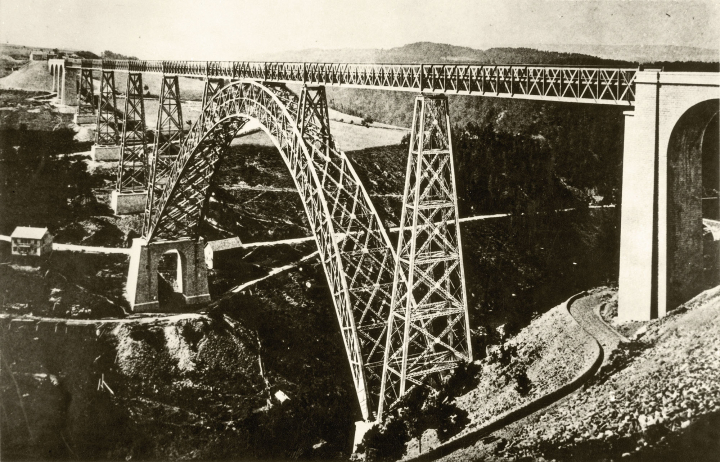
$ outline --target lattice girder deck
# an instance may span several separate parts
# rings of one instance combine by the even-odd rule
[[[379,397],[381,371],[393,269],[395,258],[389,239],[368,196],[345,154],[336,149],[330,137],[326,98],[323,89],[304,89],[300,99],[283,87],[262,85],[252,81],[233,83],[219,90],[206,104],[199,119],[192,127],[172,168],[145,235],[148,242],[185,238],[197,238],[199,226],[206,212],[208,189],[218,161],[239,129],[250,119],[257,120],[277,147],[290,171],[300,195],[314,235],[332,296],[362,413],[365,419],[371,418]]]
[[[442,94],[454,94],[598,104],[633,106],[635,97],[635,79],[638,69],[628,68],[583,66],[524,65],[520,64],[506,65],[472,63],[412,64],[379,64],[357,63],[211,61],[187,61],[95,60],[65,59],[65,66],[74,69],[86,68],[98,70],[110,65],[116,70],[157,73],[169,73],[187,76],[234,79],[248,79],[278,83],[301,83],[305,85],[327,85]]]
[[[428,385],[428,381],[441,382],[443,373],[456,367],[459,362],[472,360],[468,313],[458,215],[447,98],[443,96],[424,96],[416,97],[408,161],[391,301],[391,313],[388,323],[389,334],[387,338],[379,415],[413,386]]]

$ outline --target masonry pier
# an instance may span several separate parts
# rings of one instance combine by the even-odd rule
[[[703,287],[702,162],[703,138],[711,120],[718,114],[720,82],[716,73],[677,73],[646,70],[636,73],[635,111],[625,113],[621,231],[618,315],[620,320],[647,320],[665,316],[670,311],[699,293]]]
[[[147,243],[143,238],[133,240],[130,265],[127,281],[127,297],[133,312],[162,312],[158,295],[159,287],[159,275],[161,259],[169,253],[176,258],[176,291],[181,294],[185,304],[190,305],[211,301],[208,287],[207,270],[204,255],[205,242],[201,239],[196,241],[188,239]]]
[[[111,193],[111,207],[116,215],[126,215],[142,213],[146,205],[147,191],[137,191],[121,192],[117,190],[113,190]]]

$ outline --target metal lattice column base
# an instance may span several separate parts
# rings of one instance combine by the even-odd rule
[[[398,257],[395,268],[383,376],[382,402],[379,409],[378,416],[414,385],[432,386],[440,384],[444,375],[457,366],[459,362],[472,360],[465,284],[459,226],[447,97],[443,96],[423,96],[416,97],[397,253]]]

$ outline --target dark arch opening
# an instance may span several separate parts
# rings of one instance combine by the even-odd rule
[[[703,220],[716,220],[720,215],[719,199],[711,199],[720,189],[720,175],[718,155],[718,113],[720,109],[720,100],[706,100],[692,107],[682,115],[673,129],[668,146],[667,223],[667,308],[673,309],[707,288],[717,284],[717,244],[710,232],[704,232]]]
[[[184,262],[180,253],[176,250],[171,250],[162,255],[158,264],[158,300],[163,310],[170,306],[174,308],[179,308],[185,305],[183,295],[184,290],[183,271]]]
[[[702,174],[703,196],[703,218],[717,221],[720,220],[720,159],[718,149],[720,141],[719,138],[720,127],[719,122],[720,119],[717,113],[709,123],[704,133],[702,143]]]

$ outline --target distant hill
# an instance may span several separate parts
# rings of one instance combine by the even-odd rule
[[[663,45],[568,45],[550,44],[552,45],[536,45],[539,49],[544,50],[570,52],[586,54],[608,59],[626,60],[643,64],[664,61],[694,61],[716,63],[720,61],[720,49],[713,49],[681,46]]]
[[[428,42],[417,42],[403,46],[387,49],[306,49],[254,56],[251,59],[296,62],[357,62],[380,63],[433,63],[474,62],[492,64],[511,64],[516,63],[531,64],[626,65],[631,63],[600,58],[586,54],[536,50],[531,48],[493,48],[485,50]]]
[[[82,58],[89,59],[96,59],[100,57],[94,53],[87,51],[73,49],[40,47],[12,44],[0,44],[0,55],[9,56],[19,61],[29,61],[29,54],[33,51],[41,51],[49,53],[53,53],[63,55],[76,55]]]
[[[101,56],[102,59],[123,60],[138,60],[138,58],[134,56],[129,56],[117,53],[108,50],[104,50]]]

